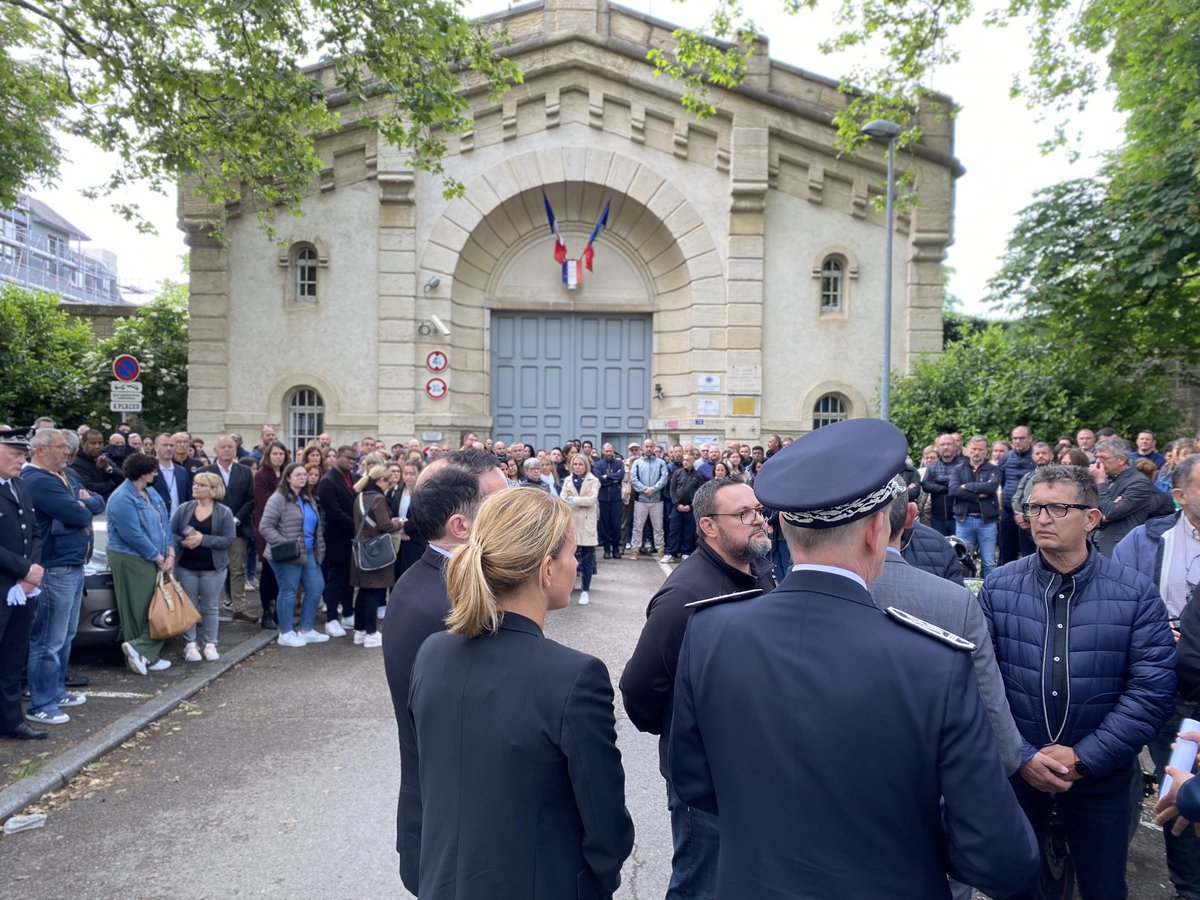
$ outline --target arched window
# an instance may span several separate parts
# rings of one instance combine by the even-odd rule
[[[293,459],[304,446],[315,441],[324,430],[324,409],[323,400],[319,392],[310,388],[297,388],[289,396],[287,415],[289,443]]]
[[[847,419],[848,413],[845,401],[836,394],[827,394],[820,397],[814,406],[813,413],[813,428],[815,429]]]
[[[820,281],[820,313],[840,312],[844,305],[844,291],[845,287],[844,274],[845,269],[843,261],[839,257],[829,256],[822,262]]]
[[[316,250],[311,244],[299,244],[295,249],[293,255],[293,272],[294,300],[301,302],[317,302],[317,282],[318,258]]]

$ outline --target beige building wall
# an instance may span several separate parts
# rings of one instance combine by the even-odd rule
[[[189,427],[202,434],[235,429],[250,437],[263,422],[288,427],[288,404],[298,388],[320,392],[327,429],[338,442],[372,434],[390,440],[435,435],[455,446],[466,431],[491,432],[490,323],[494,311],[649,313],[653,316],[653,377],[663,396],[650,400],[652,433],[675,441],[706,435],[753,440],[768,432],[797,434],[813,427],[813,407],[823,395],[836,395],[851,417],[874,414],[881,360],[884,220],[875,203],[883,189],[885,158],[879,145],[851,158],[832,151],[831,114],[843,100],[834,83],[756,56],[747,83],[735,92],[714,92],[718,116],[698,122],[680,106],[678,86],[654,77],[645,57],[648,47],[668,45],[673,26],[596,0],[546,0],[496,17],[508,27],[526,81],[495,103],[468,86],[474,130],[451,139],[446,171],[466,187],[461,199],[444,200],[440,180],[408,169],[401,154],[355,123],[361,110],[342,108],[345,129],[319,144],[325,165],[298,219],[283,215],[276,223],[281,247],[267,239],[251,211],[208,209],[181,190],[180,218],[192,248]],[[913,170],[920,205],[897,222],[892,354],[897,369],[941,347],[941,259],[950,240],[955,163],[949,123],[930,115],[924,143],[897,160],[900,171]],[[596,246],[596,267],[575,293],[564,290],[541,200],[547,191],[572,255],[580,256],[599,210],[611,199],[609,227]],[[821,312],[821,268],[831,254],[844,262],[844,304],[835,313]],[[315,255],[318,286],[316,301],[296,295],[297,250],[303,247]],[[435,349],[448,353],[447,396],[427,397],[426,356]],[[213,221],[223,221],[229,240],[223,247],[206,235]],[[704,376],[720,378],[720,392],[699,390]]]

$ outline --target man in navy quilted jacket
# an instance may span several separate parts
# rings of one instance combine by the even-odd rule
[[[1052,808],[1064,824],[1082,900],[1126,898],[1125,869],[1132,799],[1130,789],[1137,755],[1173,712],[1176,686],[1174,642],[1159,593],[1149,578],[1104,556],[1089,545],[1088,536],[1100,523],[1099,494],[1090,471],[1078,467],[1047,465],[1037,470],[1024,512],[1039,551],[997,569],[986,579],[980,594],[1011,710],[1023,739],[1022,766],[1011,783],[1040,843],[1044,841]],[[1035,897],[1033,884],[1017,897]]]

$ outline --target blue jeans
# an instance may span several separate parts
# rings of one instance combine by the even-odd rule
[[[978,550],[981,559],[982,569],[982,576],[985,577],[995,568],[996,562],[997,534],[997,524],[996,520],[986,521],[981,518],[968,517],[958,520],[956,531],[958,537]]]
[[[307,550],[304,566],[291,563],[270,563],[279,587],[276,613],[280,634],[292,631],[298,588],[302,582],[304,587],[304,596],[301,606],[299,629],[303,631],[311,630],[324,589],[324,578],[312,550]]]
[[[935,516],[931,516],[930,523],[931,527],[944,536],[952,536],[956,534],[956,521],[952,518],[942,518]]]
[[[27,673],[31,696],[29,712],[57,709],[57,701],[65,694],[65,681],[72,641],[76,633],[84,586],[84,572],[81,566],[46,567],[30,635]]]
[[[672,871],[665,900],[710,900],[716,896],[716,888],[719,842],[719,820],[717,816],[688,806],[679,799],[668,780],[667,788],[673,843]]]

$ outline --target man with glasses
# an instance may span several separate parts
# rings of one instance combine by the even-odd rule
[[[718,832],[717,816],[682,803],[671,788],[667,757],[677,659],[691,612],[688,602],[743,591],[767,592],[775,586],[771,565],[763,557],[770,549],[770,537],[761,506],[749,486],[733,479],[703,481],[690,501],[700,537],[695,551],[676,568],[648,603],[647,619],[636,648],[621,677],[620,686],[629,718],[639,730],[659,735],[660,772],[667,781],[667,797],[673,836],[672,874],[667,895],[668,900],[715,897]]]
[[[1177,669],[1179,688],[1175,714],[1148,745],[1160,780],[1182,719],[1191,715],[1200,696],[1200,603],[1191,602],[1200,583],[1200,454],[1192,454],[1180,461],[1171,475],[1172,495],[1181,508],[1176,514],[1153,519],[1135,528],[1117,544],[1112,559],[1142,573],[1157,585],[1177,640]],[[1200,898],[1200,840],[1190,827],[1175,836],[1169,827],[1163,830],[1169,875],[1177,894],[1185,898]]]
[[[999,569],[985,580],[979,599],[988,622],[1012,714],[1023,739],[1020,776],[1011,782],[1041,846],[1054,811],[1064,826],[1082,899],[1123,897],[1132,801],[1130,789],[1140,748],[1155,736],[1174,711],[1176,686],[1174,642],[1160,595],[1149,578],[1102,555],[1088,541],[1101,519],[1099,491],[1088,469],[1049,464],[1034,473],[1029,501],[1023,509],[1039,551]],[[1037,897],[1033,882],[1018,897]]]
[[[1011,430],[1011,448],[1000,457],[998,463],[1001,476],[1001,494],[1005,501],[1001,505],[998,531],[999,561],[1001,566],[1035,550],[1032,540],[1022,541],[1023,532],[1016,520],[1014,512],[1009,500],[1015,493],[1023,477],[1036,468],[1032,450],[1033,436],[1028,426],[1018,425]]]

